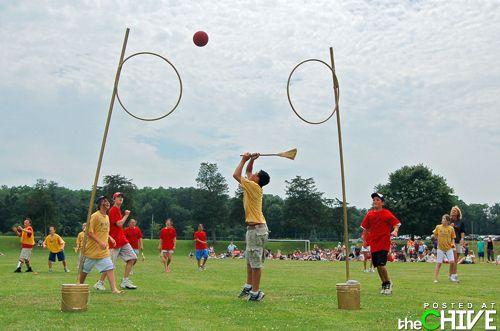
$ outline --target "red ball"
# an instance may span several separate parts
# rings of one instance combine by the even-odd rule
[[[202,31],[197,31],[193,36],[193,41],[196,46],[201,47],[205,46],[208,42],[208,36],[206,32]]]

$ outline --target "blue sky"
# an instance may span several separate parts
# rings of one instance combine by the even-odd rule
[[[33,184],[37,178],[46,178],[72,188],[89,187],[92,182],[115,72],[125,28],[131,28],[127,54],[143,51],[157,52],[171,60],[180,72],[185,88],[180,106],[172,116],[156,123],[144,123],[131,118],[116,105],[112,120],[102,174],[118,173],[133,179],[138,186],[193,186],[200,162],[216,162],[234,190],[231,175],[242,151],[278,152],[296,147],[300,150],[296,160],[261,159],[255,167],[267,169],[272,178],[268,192],[284,195],[285,180],[297,175],[315,178],[320,189],[330,197],[341,197],[335,121],[319,126],[309,126],[294,116],[286,99],[286,81],[291,70],[298,62],[310,58],[329,60],[328,47],[333,45],[341,93],[340,106],[342,116],[348,196],[352,205],[369,206],[369,195],[376,184],[386,182],[389,173],[405,165],[423,163],[445,178],[465,202],[499,202],[500,158],[500,68],[497,64],[500,53],[500,1],[461,2],[427,1],[257,1],[236,3],[232,1],[108,1],[104,2],[10,1],[0,3],[0,116],[0,183],[7,185]],[[152,57],[131,59],[123,68],[120,92],[129,108],[138,114],[157,115],[171,107],[179,90],[172,70]],[[292,89],[294,103],[310,119],[322,118],[333,105],[330,76],[318,64],[310,64],[297,72]],[[192,42],[192,34],[199,29],[207,31],[211,40],[205,48],[196,48]]]

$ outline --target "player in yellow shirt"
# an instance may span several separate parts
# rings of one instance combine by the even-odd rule
[[[450,226],[450,216],[446,213],[442,218],[442,225],[437,225],[433,233],[433,237],[436,237],[438,241],[437,256],[435,271],[435,278],[434,283],[438,282],[439,271],[443,262],[445,257],[449,263],[450,267],[450,281],[457,282],[456,278],[451,277],[454,263],[455,264],[453,249],[454,246],[455,232],[452,226]]]
[[[49,272],[52,272],[52,267],[56,260],[57,255],[57,260],[62,262],[65,272],[69,272],[69,269],[67,267],[64,251],[65,243],[63,239],[56,233],[55,227],[51,226],[49,229],[49,235],[45,239],[43,243],[43,248],[48,248],[49,252],[49,256],[48,261]]]
[[[86,223],[83,223],[82,226],[82,230],[78,235],[76,241],[76,247],[74,247],[75,253],[77,253],[78,257],[77,264],[77,268],[79,268],[79,262],[81,258],[82,250],[83,246],[83,242],[85,233]]]
[[[270,181],[270,177],[265,171],[261,170],[257,173],[252,173],[254,161],[260,156],[258,153],[253,154],[245,153],[233,174],[233,178],[238,181],[243,189],[243,202],[244,206],[247,230],[246,235],[246,249],[245,254],[247,262],[247,280],[239,296],[241,298],[248,298],[249,301],[261,301],[265,294],[260,289],[261,270],[264,262],[264,246],[268,239],[268,230],[265,218],[262,211],[263,186],[267,185]],[[249,161],[245,171],[246,177],[241,176],[244,164]]]
[[[105,273],[109,281],[113,293],[123,293],[116,286],[114,271],[114,266],[110,256],[108,241],[114,246],[116,242],[109,234],[110,224],[107,212],[111,206],[107,197],[102,196],[96,199],[98,210],[92,214],[89,221],[88,238],[85,247],[83,247],[84,262],[82,271],[80,275],[80,284],[83,284],[88,274],[94,266],[100,273]]]

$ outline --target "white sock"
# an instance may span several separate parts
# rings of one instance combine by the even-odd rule
[[[254,296],[256,296],[259,292],[260,291],[254,292],[255,291],[250,291],[250,294]]]
[[[251,289],[252,287],[252,285],[250,284],[245,283],[244,286],[245,289]]]
[[[18,261],[17,268],[20,268],[22,264],[20,261]]]

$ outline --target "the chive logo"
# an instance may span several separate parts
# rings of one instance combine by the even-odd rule
[[[496,323],[496,314],[495,303],[483,303],[480,305],[475,305],[471,303],[424,303],[423,307],[425,310],[419,320],[409,320],[407,317],[403,319],[398,319],[398,330],[427,330],[431,331],[436,330],[474,330],[475,327],[486,330],[497,330]]]

